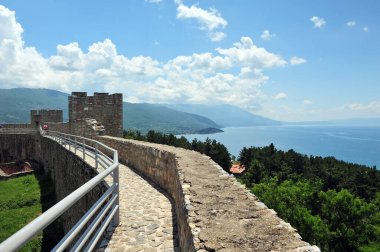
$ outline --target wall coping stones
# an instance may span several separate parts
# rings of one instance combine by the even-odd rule
[[[227,173],[207,156],[196,152],[164,145],[107,136],[102,136],[97,139],[119,151],[120,160],[143,174],[163,188],[174,200],[176,209],[181,251],[303,251],[314,252],[321,251],[318,247],[303,241],[295,229],[278,217],[275,211],[266,207],[255,195],[251,193],[231,175]]]

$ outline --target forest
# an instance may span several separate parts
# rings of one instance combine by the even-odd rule
[[[318,245],[322,251],[380,251],[380,172],[376,168],[344,162],[331,157],[326,158],[302,155],[293,150],[285,151],[278,150],[272,144],[265,147],[258,147],[242,148],[238,159],[246,168],[246,172],[237,178],[243,183],[269,207],[274,209],[280,217],[287,221],[296,228],[304,240],[312,244]]]
[[[320,247],[321,251],[356,251],[371,252],[380,251],[380,172],[375,168],[341,161],[331,157],[306,156],[292,150],[284,151],[278,150],[271,144],[265,147],[251,147],[242,149],[237,160],[246,167],[246,171],[236,178],[244,184],[270,208],[274,209],[282,219],[289,222],[299,233],[305,241]],[[164,134],[150,130],[145,136],[138,131],[124,131],[125,138],[169,145],[197,151],[209,156],[228,172],[232,162],[230,153],[224,145],[208,138],[203,142],[196,139],[190,142],[184,137],[179,138],[171,134]]]
[[[129,131],[124,130],[123,138],[138,140],[168,145],[196,151],[206,155],[210,157],[213,161],[220,165],[227,172],[231,166],[231,156],[226,147],[222,144],[214,140],[208,138],[204,141],[200,141],[196,139],[190,142],[183,136],[178,138],[172,134],[165,134],[151,130],[147,134],[143,135],[140,131],[128,130]]]

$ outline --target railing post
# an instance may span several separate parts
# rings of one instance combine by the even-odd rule
[[[74,153],[77,154],[77,138],[75,134],[74,142],[75,140],[74,145]]]
[[[85,140],[83,137],[83,159],[85,162],[85,149],[86,151],[85,146]]]
[[[95,142],[95,168],[98,169],[98,144],[99,143]]]
[[[114,193],[115,194],[117,195],[117,198],[114,204],[114,208],[119,205],[119,164],[118,164],[116,169],[114,170],[113,175],[113,181],[116,186]],[[115,214],[113,218],[114,226],[118,226],[120,221],[119,213],[120,205]]]

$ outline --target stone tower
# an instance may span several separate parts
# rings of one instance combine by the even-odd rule
[[[37,128],[44,123],[48,122],[53,123],[62,123],[63,121],[63,111],[61,110],[52,110],[43,109],[39,110],[31,110],[30,116],[31,120],[31,126]]]
[[[105,134],[111,136],[122,137],[123,133],[123,109],[122,94],[118,93],[109,95],[108,93],[94,93],[94,96],[87,96],[87,92],[72,92],[72,95],[68,97],[69,105],[69,123],[71,128],[75,127],[76,120],[82,120],[88,118],[95,119],[105,127]]]

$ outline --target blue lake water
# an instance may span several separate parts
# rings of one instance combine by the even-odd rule
[[[253,127],[231,127],[223,128],[224,132],[215,134],[203,135],[184,135],[189,140],[196,138],[199,140],[204,140],[208,137],[216,140],[224,144],[228,149],[231,154],[237,156],[242,148],[252,146],[261,147],[273,143],[277,149],[286,150],[293,149],[298,152],[305,154],[317,156],[333,156],[340,160],[371,166],[375,166],[380,170],[380,127],[367,126],[369,127],[355,126],[351,127],[347,126],[257,126]]]

